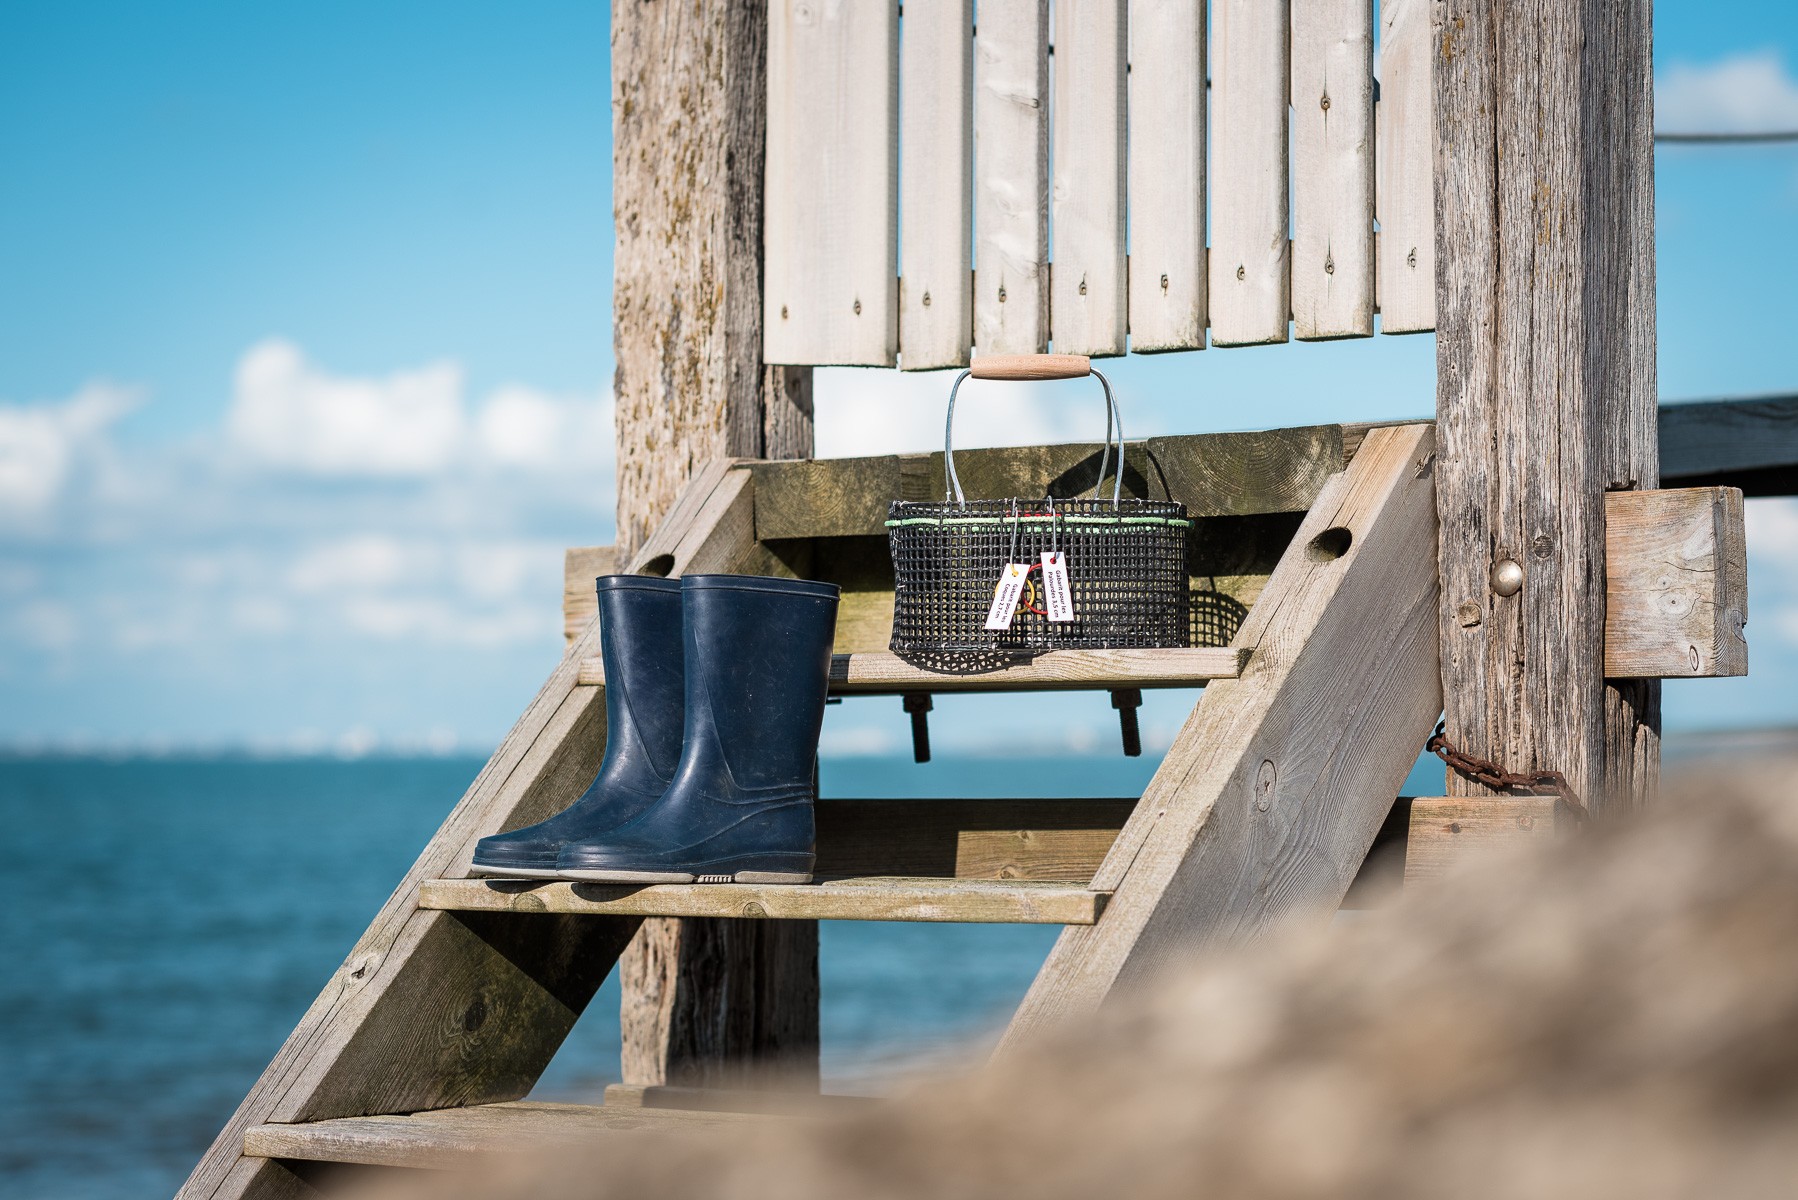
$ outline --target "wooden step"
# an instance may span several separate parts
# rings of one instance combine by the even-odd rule
[[[440,879],[421,882],[417,903],[422,909],[604,915],[1086,925],[1095,923],[1109,895],[1072,882],[900,877],[859,877],[802,885],[746,884],[664,884],[635,886],[491,879]]]
[[[413,1114],[353,1117],[292,1124],[261,1124],[246,1129],[242,1152],[253,1157],[410,1168],[447,1168],[468,1165],[486,1155],[541,1146],[591,1143],[595,1138],[648,1131],[666,1132],[697,1131],[728,1124],[770,1119],[767,1115],[662,1108],[597,1106],[521,1101],[428,1111]]]
[[[1238,678],[1250,652],[1236,646],[1152,649],[1070,650],[1046,652],[983,669],[952,673],[919,666],[887,651],[833,655],[830,682],[832,695],[891,695],[909,692],[985,692],[1197,687],[1213,680]],[[581,661],[579,683],[587,685],[604,684],[603,661],[597,656]]]

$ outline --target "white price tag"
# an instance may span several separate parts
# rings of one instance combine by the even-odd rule
[[[1041,558],[1047,616],[1049,622],[1070,622],[1074,620],[1074,615],[1068,571],[1064,552],[1042,552]]]
[[[1009,629],[1028,576],[1029,568],[1027,564],[1009,563],[1004,567],[995,589],[994,596],[985,625],[986,630],[1004,631]]]

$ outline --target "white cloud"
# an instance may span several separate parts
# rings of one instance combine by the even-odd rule
[[[267,338],[248,349],[239,362],[226,427],[230,443],[254,466],[320,477],[430,478],[478,467],[540,471],[592,465],[611,456],[611,400],[606,397],[556,395],[518,384],[502,385],[473,408],[465,401],[463,369],[449,360],[374,376],[337,375],[311,362],[297,346],[281,338]]]
[[[935,451],[943,448],[946,403],[957,371],[903,372],[888,369],[822,368],[815,371],[816,453],[823,458]],[[971,380],[962,387],[956,401],[955,442],[957,448],[1098,440],[1105,431],[1104,403],[1096,380],[1051,383],[1009,384]]]
[[[77,462],[99,449],[113,424],[139,404],[138,392],[96,381],[65,400],[34,405],[0,406],[0,524],[16,525],[48,512],[63,494]]]
[[[466,437],[461,367],[447,361],[375,378],[332,376],[309,363],[295,344],[273,337],[251,347],[239,362],[226,428],[233,443],[258,464],[321,475],[416,476],[435,474],[453,464]]]
[[[1729,57],[1710,64],[1673,63],[1657,78],[1655,91],[1656,127],[1661,132],[1747,132],[1798,128],[1798,80],[1788,73],[1778,51],[1769,49]]]

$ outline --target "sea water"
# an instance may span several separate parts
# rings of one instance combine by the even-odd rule
[[[0,904],[0,1051],[0,1195],[80,1200],[169,1195],[176,1189],[481,766],[473,759],[0,761],[0,821],[6,852],[6,897]],[[1058,932],[1054,927],[825,922],[821,930],[823,1063],[828,1088],[868,1090],[910,1061],[974,1061],[1017,1003]],[[945,760],[918,767],[907,759],[835,759],[823,764],[822,793],[835,797],[1139,795],[1154,760],[1095,757]],[[540,1083],[537,1096],[587,1100],[617,1077],[617,984],[610,979]]]
[[[176,1189],[479,769],[475,759],[0,761],[0,814],[7,868],[0,910],[0,1052],[0,1195],[90,1200],[169,1195]],[[821,1026],[826,1087],[873,1091],[909,1065],[977,1062],[1014,1008],[1059,932],[1055,927],[823,922],[821,926]],[[904,758],[825,758],[821,791],[832,797],[1126,796],[1140,794],[1157,764],[1153,758],[1111,755],[947,759],[920,766]],[[617,983],[609,979],[541,1080],[539,1098],[586,1100],[618,1077]],[[1419,770],[1406,790],[1432,792],[1440,778]]]

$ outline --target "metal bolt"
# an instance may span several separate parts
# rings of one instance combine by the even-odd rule
[[[927,290],[922,297],[922,305],[928,308],[931,304],[931,297]]]
[[[1236,271],[1236,278],[1241,281],[1246,279],[1246,267],[1240,264]]]
[[[1417,252],[1415,246],[1409,252],[1406,258],[1407,267],[1414,270],[1417,265]]]
[[[1324,270],[1327,275],[1333,275],[1334,269],[1333,257],[1327,256],[1324,266]]]
[[[1164,273],[1160,277],[1160,288],[1165,293],[1169,290],[1169,276]]]
[[[1498,596],[1507,597],[1516,595],[1523,587],[1525,580],[1525,573],[1523,567],[1513,559],[1507,558],[1498,561],[1491,570],[1490,581],[1492,589]]]
[[[1087,283],[1083,278],[1078,287],[1078,294],[1084,297],[1087,293]]]
[[[859,316],[862,311],[862,304],[859,299],[856,299],[853,304],[853,310],[854,314]]]
[[[788,319],[788,308],[786,305],[782,305],[780,311],[780,316],[783,320]]]
[[[1475,602],[1470,600],[1457,605],[1457,618],[1461,626],[1470,628],[1479,626],[1483,619],[1480,606]]]
[[[997,298],[999,303],[1006,303],[1006,290],[1002,285],[999,289]]]
[[[1331,105],[1329,96],[1326,94],[1321,97],[1320,104],[1321,110],[1328,111]]]

